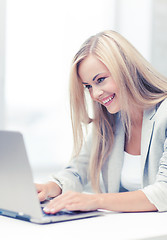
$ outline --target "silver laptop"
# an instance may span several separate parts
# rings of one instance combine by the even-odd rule
[[[103,215],[103,213],[99,211],[83,212],[79,212],[61,211],[53,215],[49,215],[45,214],[42,210],[42,206],[39,201],[33,180],[32,172],[30,166],[27,155],[23,138],[22,134],[18,132],[8,131],[0,131],[0,215],[16,218],[17,219],[29,221],[35,223],[46,223],[66,221],[70,220],[86,218],[96,216]]]

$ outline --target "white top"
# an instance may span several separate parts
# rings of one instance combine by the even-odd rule
[[[128,191],[132,191],[137,190],[141,188],[141,180],[142,182],[141,173],[141,155],[132,155],[126,152],[124,152],[124,159],[121,176],[121,184],[123,187],[124,188],[128,190]]]

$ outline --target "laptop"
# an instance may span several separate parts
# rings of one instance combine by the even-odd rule
[[[87,218],[91,217],[100,216],[104,214],[103,212],[99,211],[82,212],[82,211],[73,212],[69,211],[61,211],[56,214],[50,215],[45,214],[42,209],[44,204],[41,204],[39,201],[36,189],[33,181],[33,177],[27,154],[23,137],[21,133],[12,131],[0,131],[0,215],[1,215],[40,224],[47,223],[66,221],[77,219]]]

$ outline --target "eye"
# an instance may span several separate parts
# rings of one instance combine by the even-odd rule
[[[106,77],[102,77],[97,79],[97,83],[100,83],[104,81]]]
[[[90,89],[92,86],[87,84],[88,85],[85,85],[86,90],[87,89]]]

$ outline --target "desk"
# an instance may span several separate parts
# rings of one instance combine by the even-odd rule
[[[35,240],[57,239],[58,236],[62,240],[66,239],[69,240],[97,240],[101,239],[103,240],[107,239],[120,240],[137,240],[141,239],[154,240],[167,240],[167,213],[158,213],[154,212],[152,213],[148,213],[113,213],[98,217],[73,221],[43,225],[39,225],[10,218],[0,216],[0,234],[4,240],[24,240],[32,240],[37,239]]]

